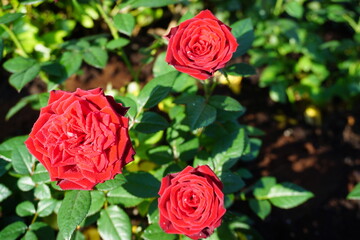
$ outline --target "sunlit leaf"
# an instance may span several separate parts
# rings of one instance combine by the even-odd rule
[[[1,184],[0,185],[0,202],[1,202],[12,194],[12,193],[5,185]]]
[[[63,237],[67,240],[69,240],[77,226],[81,223],[86,216],[89,210],[91,202],[91,196],[89,191],[77,191],[73,190],[67,192],[59,210],[58,217],[57,216],[59,228],[62,233]]]
[[[122,209],[115,205],[112,205],[105,209],[100,212],[100,217],[97,223],[100,235],[103,239],[120,240],[127,240],[131,239],[131,225],[130,220],[128,216]]]
[[[9,225],[8,225],[0,231],[0,239],[9,240],[15,240],[26,231],[27,226],[22,222],[18,221],[12,223]]]

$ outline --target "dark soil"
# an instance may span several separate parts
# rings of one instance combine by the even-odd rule
[[[360,221],[360,202],[346,200],[346,196],[356,183],[360,181],[360,108],[355,108],[350,111],[346,111],[341,107],[329,111],[325,110],[322,114],[322,124],[318,127],[307,124],[304,118],[297,110],[285,105],[275,104],[268,99],[267,89],[260,89],[248,80],[244,84],[240,100],[247,108],[248,112],[244,117],[244,121],[265,131],[266,135],[262,138],[263,142],[260,155],[256,161],[248,166],[252,171],[260,176],[275,176],[280,183],[286,181],[295,183],[313,192],[315,197],[297,208],[286,210],[273,208],[272,213],[264,222],[257,218],[255,227],[265,239],[336,239],[340,240],[347,239],[359,239],[360,233],[359,225]],[[283,116],[286,121],[277,121],[277,116]]]

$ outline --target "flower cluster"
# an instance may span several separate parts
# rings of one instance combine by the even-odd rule
[[[51,180],[55,181],[63,189],[92,190],[97,184],[113,178],[120,173],[125,165],[132,161],[135,153],[128,132],[128,120],[125,116],[128,109],[115,101],[113,97],[105,95],[102,89],[98,88],[89,91],[78,89],[72,93],[59,90],[51,92],[48,105],[41,109],[40,115],[25,143],[29,150],[45,167],[49,172]],[[183,171],[165,176],[162,180],[159,195],[158,206],[160,214],[159,225],[166,233],[184,234],[192,239],[208,238],[220,224],[225,213],[223,187],[221,181],[206,164],[195,168],[188,166]],[[226,63],[230,60],[238,45],[235,37],[230,33],[231,29],[218,20],[210,11],[204,10],[193,18],[183,22],[179,26],[172,28],[166,37],[169,41],[166,61],[180,71],[188,74],[198,79],[203,80],[213,76],[214,72],[224,67]]]

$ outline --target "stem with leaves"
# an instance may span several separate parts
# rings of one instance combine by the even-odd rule
[[[102,17],[109,28],[112,36],[115,40],[120,38],[120,37],[116,28],[113,22],[104,10],[102,6],[98,0],[97,2],[96,0],[95,5],[99,12]],[[119,53],[125,64],[130,72],[131,75],[136,82],[138,82],[138,77],[133,68],[131,64],[129,59],[125,53],[122,48],[120,48]]]
[[[7,32],[14,43],[19,51],[19,55],[23,56],[23,57],[27,58],[29,57],[20,41],[19,40],[14,32],[8,27],[4,24],[0,24],[1,27]]]

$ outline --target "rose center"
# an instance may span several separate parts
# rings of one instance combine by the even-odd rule
[[[198,195],[191,191],[191,192],[188,193],[184,198],[184,200],[185,204],[192,208],[196,208],[198,205],[200,201],[200,197],[199,199]]]

